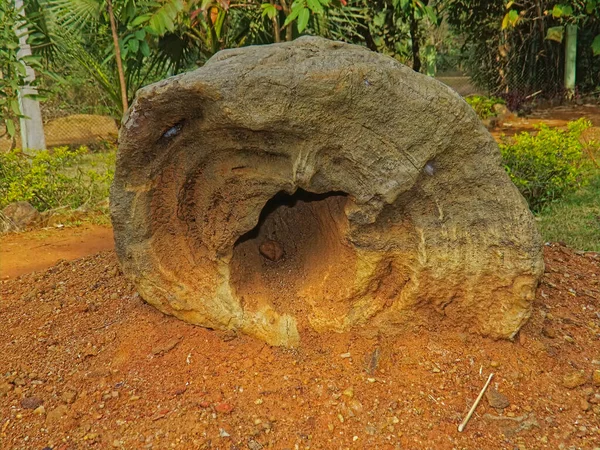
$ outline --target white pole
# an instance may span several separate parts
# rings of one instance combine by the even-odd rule
[[[564,83],[569,97],[572,97],[574,93],[576,81],[577,44],[577,35],[578,29],[577,25],[566,25],[565,57],[564,76]]]
[[[39,103],[37,100],[25,96],[37,94],[37,89],[30,85],[35,79],[35,72],[30,66],[23,62],[26,72],[25,84],[19,92],[19,101],[21,112],[25,117],[20,119],[22,146],[23,149],[29,149],[40,150],[46,147],[41,113]],[[31,48],[27,42],[28,34],[28,30],[24,20],[15,31],[18,32],[20,48],[18,52],[18,58],[31,55]],[[15,0],[15,8],[24,19],[25,17],[25,11],[23,5],[23,0]]]

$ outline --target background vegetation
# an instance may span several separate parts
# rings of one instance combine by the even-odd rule
[[[26,21],[9,1],[0,2],[0,135],[16,135],[20,113],[17,95],[24,82],[24,62],[35,68],[44,117],[49,119],[76,114],[111,115],[117,122],[140,86],[201,66],[220,49],[288,41],[306,33],[362,45],[390,56],[425,74],[467,75],[479,92],[489,94],[468,96],[466,100],[484,120],[497,114],[499,103],[517,111],[536,98],[565,98],[563,80],[565,26],[578,26],[577,71],[577,90],[574,97],[600,98],[600,0],[381,0],[25,0]],[[597,194],[598,178],[589,157],[598,148],[581,142],[581,132],[590,125],[581,121],[571,124],[568,130],[539,129],[536,136],[522,134],[500,145],[507,170],[552,237],[551,224],[566,214],[562,207],[580,208]],[[77,148],[57,148],[33,155],[16,151],[0,155],[0,207],[13,200],[28,200],[41,210],[67,206],[74,208],[94,202],[107,195],[115,149],[97,153]],[[18,54],[18,37],[15,32],[23,22],[29,29],[29,42],[35,55],[22,59]]]
[[[564,26],[578,24],[578,93],[600,93],[600,0],[524,0],[520,2],[476,0],[92,0],[25,0],[31,44],[35,57],[27,61],[45,69],[40,84],[50,98],[46,110],[55,112],[67,104],[77,111],[110,113],[118,119],[141,85],[200,66],[217,51],[227,48],[292,40],[302,34],[312,34],[363,45],[396,58],[419,71],[433,75],[439,70],[465,72],[481,89],[506,100],[513,110],[535,92],[537,97],[562,95],[564,55]],[[11,97],[19,81],[14,29],[19,17],[10,0],[0,5],[0,19],[4,45],[0,54],[0,67],[4,80],[17,80],[12,88],[6,83],[0,89],[3,97]],[[12,127],[6,119],[8,101],[1,112],[5,125]],[[66,98],[60,98],[59,92],[66,92]]]
[[[85,146],[72,150],[66,147],[56,147],[50,151],[46,150],[30,154],[17,150],[6,153],[0,153],[0,209],[13,202],[26,201],[33,205],[40,212],[63,207],[74,209],[84,207],[93,207],[108,197],[110,184],[114,175],[115,151],[92,153]]]

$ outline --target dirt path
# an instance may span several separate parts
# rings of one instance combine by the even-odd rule
[[[537,110],[526,117],[519,117],[513,114],[503,119],[497,128],[490,131],[493,137],[498,141],[502,135],[510,136],[525,131],[529,132],[535,131],[537,126],[543,123],[551,127],[566,127],[568,122],[577,120],[580,118],[587,118],[591,122],[593,127],[585,134],[585,138],[598,140],[600,136],[600,106],[590,105],[582,106],[568,106]]]
[[[24,274],[49,268],[61,260],[73,260],[105,250],[114,248],[112,228],[87,224],[83,226],[72,228],[55,228],[38,230],[21,233],[12,233],[0,237],[0,281]]]

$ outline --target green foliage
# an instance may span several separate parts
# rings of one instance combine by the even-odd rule
[[[489,97],[477,95],[470,95],[472,96],[465,97],[465,101],[472,107],[480,118],[480,119],[484,120],[497,115],[497,113],[494,107],[497,104],[505,104],[505,101],[503,99],[495,97]]]
[[[7,135],[13,140],[16,133],[16,125],[22,116],[18,98],[20,90],[27,84],[31,85],[34,83],[28,83],[25,64],[36,68],[40,67],[39,60],[32,56],[19,57],[18,53],[19,49],[19,38],[15,31],[21,23],[28,24],[15,8],[13,1],[2,1],[0,5],[0,118],[4,131],[0,130],[0,136]]]
[[[600,200],[600,171],[596,170],[587,185],[576,191],[566,195],[559,201],[553,203],[543,210],[537,217],[540,231],[545,241],[558,242],[563,242],[572,247],[580,250],[600,252]]]
[[[77,208],[83,205],[97,202],[108,197],[109,189],[114,173],[115,150],[100,154],[92,154],[85,146],[72,150],[67,147],[58,147],[51,150],[38,151],[33,156],[16,149],[7,153],[0,153],[0,209],[15,201],[28,201],[39,211],[62,207]]]
[[[88,73],[74,60],[60,65],[54,64],[50,67],[55,76],[48,76],[43,74],[39,78],[39,85],[43,90],[48,99],[40,105],[42,109],[42,116],[46,121],[74,114],[87,114],[110,115],[114,112],[112,108],[113,102],[106,92],[95,83],[91,83]]]
[[[546,39],[562,43],[564,35],[564,24],[576,24],[584,28],[588,23],[600,19],[600,0],[587,0],[584,2],[563,3],[555,4],[551,10],[547,11],[547,15],[549,14],[562,25],[549,28],[546,35]],[[590,47],[594,56],[600,55],[600,34],[597,34]]]
[[[600,83],[600,58],[592,56],[600,53],[600,40],[594,40],[600,31],[600,0],[550,0],[542,2],[535,0],[507,1],[472,0],[443,0],[444,17],[454,32],[464,38],[465,65],[471,78],[477,86],[493,93],[505,93],[518,100],[510,101],[507,97],[508,104],[520,102],[529,95],[539,91],[542,96],[549,97],[563,94],[563,75],[560,68],[564,66],[564,26],[575,23],[578,27],[577,70],[577,84],[579,92],[594,91]]]
[[[584,145],[599,147],[594,143],[583,144],[581,136],[583,132],[592,125],[587,119],[581,119],[568,124],[567,131],[542,125],[536,135],[524,132],[516,135],[511,139],[503,138],[500,148],[506,169],[513,182],[527,201],[532,211],[538,212],[553,201],[585,184],[591,167],[591,162],[585,151]]]
[[[305,30],[308,24],[311,14],[319,14],[321,15],[325,13],[325,8],[329,7],[330,0],[295,0],[292,4],[290,14],[285,18],[284,26],[286,26],[295,21],[296,21],[298,32],[301,33]]]

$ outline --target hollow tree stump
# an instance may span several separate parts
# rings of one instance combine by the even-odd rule
[[[134,282],[143,298],[163,312],[206,327],[241,331],[276,345],[294,346],[308,327],[319,332],[357,330],[391,333],[419,325],[435,328],[448,325],[499,338],[512,338],[529,316],[537,282],[543,271],[541,241],[529,208],[503,170],[497,145],[469,106],[449,88],[432,79],[416,73],[392,59],[355,46],[305,36],[291,43],[221,51],[196,71],[173,77],[140,90],[123,124],[111,203],[117,253],[124,273]]]

